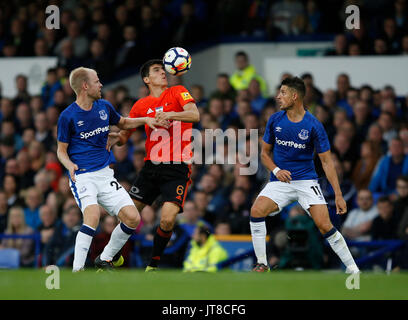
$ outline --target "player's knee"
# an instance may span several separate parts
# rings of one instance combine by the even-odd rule
[[[139,213],[135,207],[129,207],[125,209],[127,210],[122,209],[119,215],[120,220],[125,223],[128,227],[132,228],[136,228],[139,224],[141,220],[140,214]]]
[[[252,206],[251,211],[251,216],[255,218],[265,217],[266,215],[262,209],[260,207],[256,206]]]
[[[324,221],[316,223],[316,225],[321,233],[321,234],[325,234],[332,230],[333,226],[331,222],[329,221]]]
[[[160,226],[163,230],[167,231],[171,231],[173,229],[175,221],[170,217],[162,217],[160,222]]]

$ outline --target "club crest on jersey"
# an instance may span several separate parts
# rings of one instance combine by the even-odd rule
[[[155,108],[155,111],[158,112],[163,112],[163,108],[164,110],[163,106],[162,106]]]
[[[106,120],[107,118],[108,117],[106,112],[104,111],[106,110],[100,110],[99,112],[101,121],[102,120]]]
[[[309,136],[307,135],[309,134],[308,130],[304,129],[303,128],[299,134],[298,133],[299,138],[303,140],[307,140]]]

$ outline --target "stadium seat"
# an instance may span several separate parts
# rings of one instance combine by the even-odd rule
[[[20,264],[20,253],[18,250],[14,249],[0,249],[0,268],[13,268],[11,269],[19,268]]]

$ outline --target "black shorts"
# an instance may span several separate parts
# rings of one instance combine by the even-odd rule
[[[144,166],[130,189],[129,193],[131,197],[145,204],[150,205],[161,195],[162,202],[172,202],[181,207],[180,213],[182,211],[188,188],[191,182],[190,176],[191,174],[191,166],[184,163],[154,164],[151,161],[147,160]]]

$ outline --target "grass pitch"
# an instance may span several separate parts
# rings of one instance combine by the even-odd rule
[[[404,272],[387,275],[383,273],[375,273],[365,272],[360,275],[360,290],[348,290],[345,283],[348,276],[341,272],[329,272],[321,271],[315,272],[275,271],[265,274],[224,271],[213,274],[203,273],[183,273],[179,270],[162,270],[154,274],[146,273],[142,270],[119,270],[113,273],[102,272],[97,274],[94,269],[74,274],[69,270],[60,269],[60,289],[47,289],[46,282],[49,276],[44,269],[32,270],[0,270],[0,300],[16,299],[65,300],[102,299],[125,300],[277,300],[281,299],[285,300],[298,299],[304,300],[319,299],[346,299],[350,300],[365,299],[408,299],[408,273]]]

